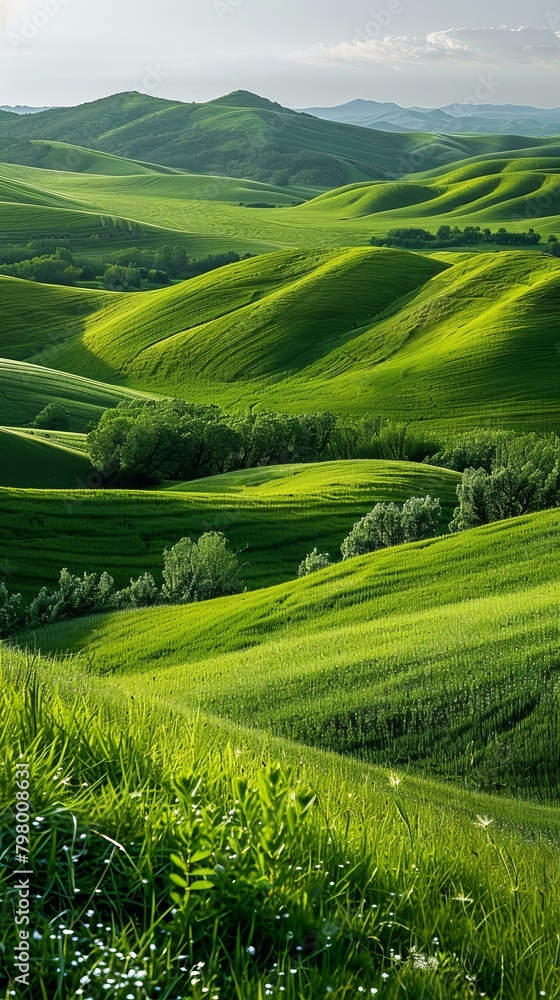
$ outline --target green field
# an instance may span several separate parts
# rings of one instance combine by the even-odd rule
[[[29,661],[14,655],[3,657],[0,746],[8,773],[14,773],[21,752],[31,767],[43,819],[33,844],[32,862],[46,877],[45,912],[56,912],[56,929],[38,912],[37,978],[57,1000],[93,980],[110,997],[114,983],[140,981],[143,990],[182,996],[191,978],[193,995],[259,1000],[265,983],[287,1000],[326,1000],[340,987],[348,995],[374,991],[393,1000],[406,993],[446,1000],[468,1000],[476,992],[506,998],[558,997],[558,809],[461,791],[407,775],[391,786],[386,771],[201,717],[196,720],[179,707],[163,712],[148,710],[90,677],[69,675],[65,664],[32,661],[43,690],[21,692]],[[219,869],[210,879],[215,889],[196,894],[152,931],[153,914],[170,913],[170,853],[183,854],[194,805],[198,835],[208,837]],[[0,809],[11,810],[15,788],[10,780],[1,785]],[[309,790],[318,797],[306,814],[288,808],[295,795],[308,802]],[[11,905],[3,897],[0,915],[13,928]],[[55,678],[69,708],[51,698]],[[280,823],[283,849],[278,856],[277,827],[269,825],[271,815]],[[78,962],[65,934],[76,929]],[[259,857],[269,858],[264,883]],[[77,870],[66,855],[78,851]],[[56,968],[65,976],[61,990]]]
[[[39,465],[29,466],[35,451],[48,450],[35,442],[19,452],[18,473],[26,486],[41,485],[41,490],[0,490],[0,541],[4,558],[10,563],[10,587],[33,597],[41,585],[54,585],[63,566],[74,572],[109,571],[121,587],[147,570],[160,576],[163,550],[185,536],[198,537],[207,530],[223,531],[240,552],[243,582],[253,588],[293,579],[303,558],[317,544],[338,559],[340,546],[355,522],[379,502],[403,502],[412,496],[430,493],[441,498],[443,510],[442,532],[451,519],[459,476],[449,471],[411,464],[368,461],[329,463],[312,466],[280,467],[228,475],[173,488],[171,492],[98,491],[86,488],[97,481],[87,476],[87,458],[74,456],[75,471],[62,482],[66,467],[57,459],[58,487],[68,487],[67,491],[46,492],[46,475]]]
[[[411,764],[491,790],[504,789],[530,797],[559,797],[557,764],[558,722],[555,714],[557,675],[551,656],[559,639],[557,549],[560,527],[558,510],[484,528],[462,535],[398,548],[336,566],[306,580],[193,607],[150,610],[44,629],[38,639],[41,652],[83,652],[91,668],[126,675],[115,684],[166,707],[198,705],[205,712],[308,744],[350,754],[396,768]]]
[[[31,1000],[332,1000],[473,1000],[560,1000],[559,639],[560,445],[560,259],[543,252],[549,234],[560,235],[560,146],[557,138],[391,134],[314,119],[242,91],[206,104],[184,104],[133,93],[28,116],[0,112],[0,251],[60,240],[78,258],[106,263],[118,249],[182,247],[191,260],[228,250],[251,257],[191,279],[153,290],[123,293],[0,277],[0,637],[0,950],[2,961],[15,949],[15,806],[23,800],[16,765],[28,767],[32,801],[29,866],[34,875]],[[164,549],[220,531],[238,560],[240,588],[223,586],[211,553],[191,590],[160,589],[155,597],[83,600],[88,581],[29,605],[42,588],[56,588],[61,572],[110,574],[119,589],[149,572],[161,588]],[[340,545],[357,521],[376,507],[429,496],[441,500],[441,523],[402,537],[430,538],[341,561]],[[527,249],[461,248],[422,253],[373,247],[370,240],[400,226],[436,230],[441,225],[540,232],[543,246]],[[165,400],[165,405],[110,421],[122,477],[105,461],[106,481],[91,468],[87,434],[106,410],[131,400]],[[212,467],[239,470],[194,481],[161,481],[153,471],[162,456],[165,476],[200,468],[212,441]],[[262,410],[299,416],[328,410],[340,419],[327,444],[317,421],[249,419]],[[401,455],[487,470],[474,477],[424,463],[351,457]],[[449,533],[462,481],[464,510],[483,527]],[[241,468],[283,456],[345,456],[345,460]],[[332,565],[298,579],[299,565],[316,547]],[[220,405],[225,423],[189,411],[172,400]],[[16,984],[1,969],[0,997],[10,1000]],[[50,402],[67,411],[42,416],[43,430],[31,425]],[[83,613],[155,603],[145,610]],[[135,491],[106,484],[159,483]],[[549,436],[518,439],[503,429]],[[216,578],[210,601],[203,574]]]

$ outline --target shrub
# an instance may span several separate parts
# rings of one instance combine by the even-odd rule
[[[65,431],[69,430],[70,425],[68,413],[64,407],[58,403],[50,403],[38,414],[32,424],[32,427],[38,429],[45,429],[55,431]]]
[[[160,598],[160,593],[153,577],[150,573],[145,573],[135,581],[131,579],[130,586],[122,590],[116,594],[116,602],[119,608],[124,609],[152,607],[157,604]]]
[[[355,524],[350,534],[342,543],[341,550],[344,560],[369,553],[380,549],[404,543],[404,534],[402,520],[402,511],[395,503],[385,504],[379,503],[372,511]]]
[[[316,547],[312,552],[307,555],[305,559],[301,562],[298,573],[298,577],[302,578],[326,568],[332,565],[328,553],[319,553]]]
[[[424,498],[411,498],[400,508],[395,504],[377,504],[373,511],[356,523],[348,537],[344,540],[341,549],[344,560],[403,543],[417,541],[433,536],[436,532],[442,514],[440,500],[429,495]]]
[[[61,571],[58,588],[52,591],[43,587],[28,609],[27,621],[30,627],[38,627],[66,619],[109,610],[115,607],[115,586],[113,578],[104,572],[100,575],[84,573],[82,577],[71,574],[66,568]]]
[[[441,504],[439,498],[433,498],[429,495],[424,498],[412,498],[405,503],[402,510],[402,523],[405,543],[426,539],[435,535],[442,516]]]
[[[192,603],[237,593],[240,589],[238,578],[240,568],[236,555],[227,549],[227,541],[223,533],[211,532],[203,535],[197,544],[189,538],[182,538],[171,550],[165,550],[163,576],[164,580],[163,595],[165,599],[173,603]]]

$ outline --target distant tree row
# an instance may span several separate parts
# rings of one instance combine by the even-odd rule
[[[107,290],[124,291],[135,291],[155,286],[169,285],[171,280],[186,280],[250,257],[243,257],[232,251],[194,260],[188,257],[183,247],[165,246],[151,250],[135,248],[120,251],[103,260],[96,257],[85,257],[74,253],[69,242],[45,238],[32,241],[25,245],[10,245],[0,246],[0,274],[38,282],[72,286],[79,282],[93,282],[103,285]]]
[[[487,228],[483,229],[479,226],[467,226],[463,229],[442,224],[435,234],[422,228],[398,228],[390,230],[385,237],[372,237],[371,246],[417,249],[441,249],[457,247],[484,245],[511,246],[538,246],[543,238],[531,228],[526,232],[509,232],[504,227],[494,232]]]
[[[143,608],[157,605],[194,603],[239,592],[242,588],[239,578],[240,568],[237,556],[228,549],[225,536],[217,531],[203,534],[197,543],[185,537],[169,550],[164,551],[163,584],[160,588],[150,573],[145,573],[124,589],[117,591],[114,579],[107,573],[74,575],[66,569],[61,570],[58,586],[53,589],[43,587],[28,607],[23,607],[21,594],[10,594],[5,585],[0,583],[0,639],[9,638],[20,630],[38,628],[78,617],[120,610]]]

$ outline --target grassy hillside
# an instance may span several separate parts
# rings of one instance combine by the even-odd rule
[[[112,298],[110,308],[85,318],[85,333],[48,353],[49,364],[106,381],[123,380],[136,388],[222,404],[226,408],[264,407],[295,411],[329,409],[339,413],[372,413],[411,421],[558,427],[556,316],[560,291],[560,263],[555,259],[524,252],[472,255],[451,267],[435,259],[405,252],[369,248],[341,251],[280,253],[245,261],[209,275],[161,291]]]
[[[195,383],[206,383],[203,392],[210,397],[217,391],[209,386],[214,382],[235,384],[257,378],[286,376],[311,365],[354,337],[356,329],[365,326],[390,305],[445,269],[445,265],[415,254],[369,249],[337,251],[279,253],[222,268],[218,279],[212,273],[157,293],[119,297],[119,302],[93,320],[82,337],[54,354],[59,367],[107,378],[126,377],[130,383],[163,386],[179,395],[190,392]]]
[[[300,562],[317,544],[338,559],[340,544],[355,522],[381,500],[402,503],[411,496],[431,494],[442,498],[444,531],[451,518],[459,476],[446,470],[405,463],[360,461],[262,469],[203,480],[169,493],[86,490],[84,481],[55,484],[71,488],[62,492],[0,490],[0,545],[11,567],[10,588],[21,590],[27,597],[36,593],[41,586],[55,583],[63,565],[75,572],[108,570],[121,587],[147,570],[160,577],[163,550],[187,535],[196,537],[209,530],[223,531],[240,555],[243,583],[253,588],[296,578]],[[15,473],[21,477],[30,475],[22,442]],[[14,482],[9,485],[35,485]]]
[[[34,436],[9,428],[0,428],[0,486],[46,489],[76,489],[85,486],[92,472],[91,466],[87,456],[70,447],[71,434],[67,436],[67,441],[62,445],[59,440],[49,440],[48,436]]]
[[[85,431],[92,420],[99,417],[105,409],[117,405],[120,400],[136,395],[130,391],[40,366],[12,360],[0,359],[0,424],[6,426],[24,426],[30,424],[47,405],[54,402],[61,403],[67,411],[72,431]]]
[[[450,220],[459,225],[504,226],[517,231],[533,225],[544,238],[560,230],[556,147],[544,145],[542,149],[520,149],[495,158],[471,159],[436,172],[414,174],[402,178],[354,184],[324,195],[324,187],[307,182],[289,185],[282,176],[279,186],[220,176],[142,170],[132,163],[126,176],[101,161],[96,167],[96,151],[84,157],[84,163],[105,173],[73,172],[3,164],[0,170],[0,199],[4,190],[5,209],[0,227],[0,240],[27,240],[36,234],[66,236],[80,252],[97,255],[131,246],[182,245],[194,257],[230,249],[242,253],[260,253],[282,248],[313,248],[361,246],[397,225],[429,227],[434,230]],[[125,160],[119,162],[119,169],[128,170]],[[308,202],[294,208],[292,202]]]
[[[108,293],[40,284],[29,281],[0,276],[0,297],[2,302],[3,320],[0,329],[0,356],[14,360],[25,360],[40,352],[47,353],[68,339],[76,338],[84,330],[86,317],[111,302],[112,296]]]
[[[379,182],[352,186],[322,195],[304,208],[312,215],[321,210],[330,211],[337,219],[357,219],[390,213],[393,225],[399,225],[401,219],[423,219],[425,228],[430,217],[455,219],[476,216],[476,220],[488,224],[526,220],[528,226],[543,218],[557,217],[560,211],[560,161],[556,155],[529,158],[499,158],[470,161],[444,173],[439,171],[395,183]]]
[[[32,941],[34,987],[54,1000],[94,982],[110,997],[113,985],[139,983],[146,994],[184,995],[186,976],[193,992],[229,1000],[258,1000],[270,990],[290,1000],[325,1000],[334,993],[383,996],[392,1000],[404,995],[466,1000],[476,991],[490,996],[558,998],[558,821],[557,810],[467,793],[406,777],[396,790],[380,770],[223,725],[180,711],[157,713],[105,693],[106,684],[75,675],[62,685],[64,701],[51,695],[55,675],[69,678],[62,665],[33,662],[37,686],[22,691],[22,676],[29,676],[30,661],[12,654],[2,656],[0,751],[8,774],[24,759],[32,770],[41,827],[32,841],[32,865],[45,879],[40,903],[32,898],[32,918],[38,933]],[[173,853],[183,856],[197,834],[210,843],[210,888],[169,912]],[[2,840],[14,851],[12,818],[16,790],[12,780],[1,783]],[[7,874],[1,884],[6,949],[14,948],[15,931]],[[281,830],[282,849],[277,856],[275,838]],[[266,880],[258,859],[267,857]],[[56,968],[65,973],[63,987]]]
[[[328,188],[364,179],[406,175],[419,163],[425,170],[469,156],[539,144],[539,140],[508,136],[439,136],[427,133],[393,134],[326,121],[295,112],[243,91],[205,104],[180,104],[129,92],[75,108],[57,109],[18,119],[11,115],[0,117],[0,159],[40,166],[50,155],[48,145],[36,146],[32,140],[59,141],[146,162],[154,162],[195,173],[226,174],[274,183],[318,184]]]
[[[306,743],[396,767],[409,764],[489,789],[508,789],[524,796],[558,797],[557,747],[559,738],[557,704],[559,622],[557,596],[559,511],[553,511],[496,524],[461,535],[393,549],[342,564],[301,581],[200,605],[121,614],[46,629],[36,637],[42,651],[83,650],[91,667],[126,675],[113,683],[168,708],[198,704],[206,712]]]

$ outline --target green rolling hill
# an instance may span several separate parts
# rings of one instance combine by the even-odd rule
[[[132,93],[122,94],[74,108],[57,109],[22,118],[7,114],[0,116],[0,159],[40,166],[55,162],[47,142],[63,142],[144,162],[152,162],[195,173],[226,174],[267,182],[320,185],[328,187],[374,178],[403,176],[421,168],[425,170],[471,156],[544,144],[548,141],[511,136],[440,136],[427,133],[394,134],[329,122],[290,110],[242,90],[206,104],[183,104]]]
[[[31,423],[48,404],[56,402],[62,404],[68,413],[72,431],[83,431],[108,408],[117,405],[122,400],[139,395],[128,390],[107,385],[85,378],[23,362],[0,358],[0,425],[22,427]]]
[[[0,490],[0,545],[11,567],[10,587],[19,589],[27,597],[35,595],[40,586],[55,584],[63,565],[75,572],[108,570],[121,587],[147,570],[160,577],[163,550],[187,535],[197,538],[207,530],[223,531],[240,552],[244,583],[253,588],[293,579],[303,558],[318,544],[338,558],[340,545],[355,523],[378,502],[393,501],[401,504],[411,496],[430,494],[441,498],[443,510],[442,532],[447,529],[456,501],[457,473],[421,465],[372,461],[325,463],[308,466],[280,467],[230,474],[177,487],[170,492],[95,491],[87,488],[86,456],[74,456],[76,469],[62,481],[66,470],[56,457],[51,471],[62,491]],[[34,460],[34,452],[48,449],[44,444],[20,440],[16,453],[18,485],[47,487],[44,470],[27,465]],[[5,435],[11,441],[13,432]]]
[[[85,488],[93,472],[87,455],[73,447],[72,435],[53,435],[51,440],[49,434],[38,435],[12,428],[0,427],[0,486],[42,489],[72,489]]]
[[[0,296],[3,312],[3,321],[0,331],[0,356],[20,361],[30,358],[39,352],[45,354],[56,348],[67,339],[75,338],[84,330],[86,317],[110,303],[112,297],[109,293],[39,284],[29,281],[0,276]]]
[[[410,422],[477,425],[489,422],[503,426],[558,426],[556,315],[560,285],[560,263],[553,258],[522,252],[467,255],[451,267],[442,261],[403,251],[368,248],[339,251],[277,253],[226,267],[218,275],[207,275],[161,291],[117,296],[82,320],[83,332],[43,354],[35,334],[32,360],[106,382],[123,382],[139,390],[215,402],[231,410],[253,406],[301,412],[326,408],[341,414],[373,413]]]
[[[527,226],[560,214],[560,162],[557,156],[544,154],[530,158],[514,157],[468,161],[444,172],[437,171],[392,183],[382,182],[354,185],[321,195],[299,211],[314,214],[319,211],[330,211],[336,219],[345,220],[387,215],[393,226],[400,225],[399,219],[426,220],[432,217],[453,219],[475,216],[486,224],[527,221]]]
[[[198,707],[208,714],[287,737],[300,743],[334,750],[393,767],[409,765],[493,790],[507,789],[523,796],[558,797],[557,744],[558,622],[557,555],[560,513],[551,511],[493,525],[464,534],[387,550],[341,564],[302,580],[201,605],[118,614],[44,629],[35,637],[41,651],[82,653],[93,670],[119,674],[112,685],[169,709]]]

